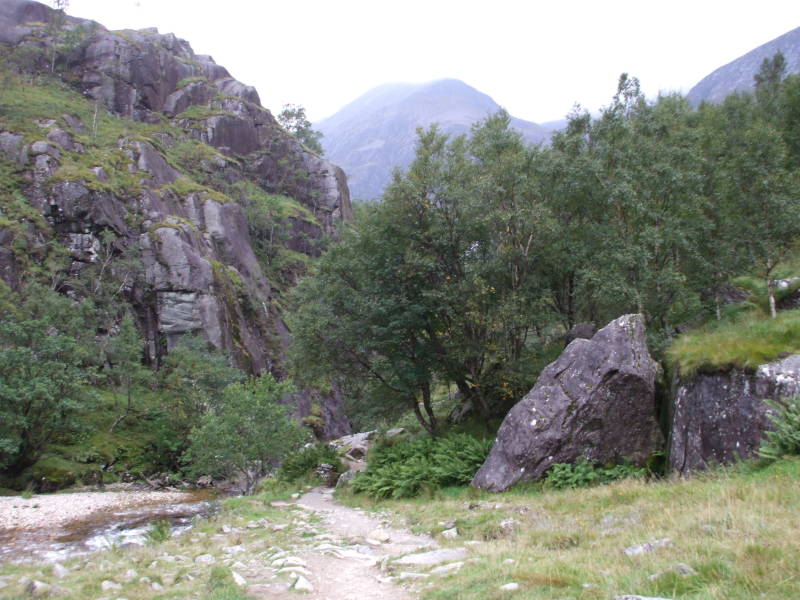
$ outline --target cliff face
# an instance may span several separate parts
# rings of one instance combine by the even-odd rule
[[[235,80],[209,57],[196,55],[186,41],[151,30],[111,32],[95,23],[64,16],[41,4],[25,0],[5,0],[0,10],[0,50],[9,68],[8,93],[0,94],[0,161],[35,214],[16,218],[8,208],[0,221],[0,278],[18,290],[34,250],[56,243],[67,255],[60,273],[75,274],[91,265],[108,264],[109,271],[126,271],[119,289],[133,308],[148,345],[149,360],[157,364],[184,334],[199,333],[216,347],[229,351],[240,366],[255,373],[270,371],[282,377],[284,351],[289,338],[276,300],[302,269],[305,259],[318,255],[326,240],[352,214],[344,172],[309,151],[282,130],[260,101],[256,90]],[[296,399],[303,415],[313,410],[326,416],[325,435],[338,436],[349,430],[337,395],[305,391]],[[63,292],[80,295],[64,277]]]

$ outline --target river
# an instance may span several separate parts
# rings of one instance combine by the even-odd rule
[[[144,545],[147,541],[147,533],[153,521],[167,520],[172,528],[172,536],[191,528],[193,520],[213,514],[218,506],[214,493],[207,490],[188,491],[181,500],[166,503],[108,509],[94,512],[84,517],[53,526],[44,523],[38,527],[20,527],[0,529],[0,562],[59,562],[75,556],[129,544]],[[61,499],[68,498],[69,494],[63,494]]]

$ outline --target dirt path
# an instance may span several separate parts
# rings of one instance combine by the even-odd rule
[[[323,520],[314,527],[325,532],[317,536],[312,546],[289,558],[289,562],[301,563],[299,572],[313,588],[305,597],[311,600],[411,600],[415,597],[408,591],[395,584],[379,568],[380,563],[388,557],[394,557],[424,549],[432,549],[437,545],[429,536],[418,536],[406,531],[393,528],[360,510],[343,506],[334,502],[331,489],[318,488],[302,496],[292,508],[300,514],[317,515]],[[266,587],[260,595],[258,589],[248,588],[248,593],[265,598],[297,598],[296,593],[292,590],[276,596],[275,589]]]

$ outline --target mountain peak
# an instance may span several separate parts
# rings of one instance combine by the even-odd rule
[[[754,76],[758,71],[764,59],[772,58],[779,50],[786,57],[787,73],[800,73],[800,26],[760,46],[727,64],[717,69],[704,78],[691,89],[687,95],[688,100],[693,104],[697,105],[704,101],[715,102],[721,102],[726,96],[735,91],[744,91],[753,89],[754,83]]]
[[[469,133],[472,124],[501,109],[500,105],[486,94],[456,78],[443,78],[422,83],[389,83],[373,88],[331,116],[314,124],[324,135],[322,142],[326,155],[346,171],[352,197],[362,200],[373,200],[380,196],[394,169],[407,167],[415,157],[416,129],[438,123],[442,131],[453,136]],[[512,123],[530,143],[538,143],[548,138],[548,130],[536,124],[513,118]]]

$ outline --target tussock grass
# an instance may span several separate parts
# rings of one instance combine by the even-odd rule
[[[464,488],[417,500],[394,500],[371,504],[361,496],[341,496],[347,502],[397,512],[419,532],[442,532],[442,522],[454,520],[461,536],[457,540],[438,540],[445,545],[462,545],[470,539],[479,542],[468,546],[478,560],[466,563],[461,570],[443,577],[432,577],[419,585],[423,598],[471,600],[500,599],[607,599],[624,594],[696,600],[800,599],[800,545],[797,540],[800,499],[800,459],[791,458],[761,469],[749,464],[688,479],[679,479],[650,483],[633,479],[593,488],[561,491],[544,491],[538,486],[523,486],[503,494],[493,495]],[[672,544],[632,558],[624,554],[625,547],[670,538]],[[679,562],[689,566],[697,573],[685,577],[671,570]],[[517,592],[500,591],[500,586],[513,581],[521,586]],[[513,526],[500,525],[513,518]]]
[[[775,360],[784,354],[800,352],[800,309],[781,312],[775,320],[758,314],[746,314],[735,320],[712,324],[681,336],[667,349],[667,359],[685,376],[701,370],[714,370],[732,367],[754,368],[761,364]]]

